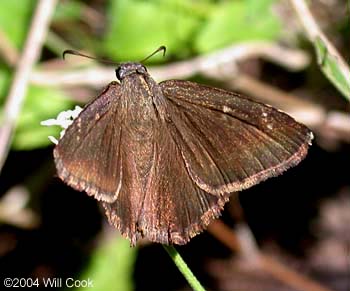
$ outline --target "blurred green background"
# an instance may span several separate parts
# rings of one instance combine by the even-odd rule
[[[54,277],[93,278],[95,290],[147,290],[150,286],[155,290],[188,290],[187,285],[160,246],[149,245],[133,248],[111,228],[106,225],[106,220],[97,203],[83,193],[77,193],[65,186],[56,178],[52,157],[52,145],[47,136],[59,136],[60,128],[40,126],[41,121],[56,117],[59,112],[73,108],[77,103],[82,105],[99,93],[95,88],[75,88],[30,84],[18,122],[9,157],[0,178],[0,197],[4,198],[17,184],[24,187],[28,200],[25,207],[30,209],[39,222],[28,228],[5,220],[0,221],[0,277]],[[304,51],[313,57],[310,65],[301,72],[289,72],[270,62],[256,59],[243,62],[241,70],[285,92],[293,92],[320,106],[327,112],[332,110],[348,112],[348,103],[320,71],[311,44],[307,41],[288,1],[266,0],[200,0],[196,1],[176,0],[112,0],[62,1],[57,5],[39,62],[34,69],[42,71],[88,68],[92,63],[75,64],[75,56],[62,61],[62,52],[66,49],[77,49],[96,56],[115,61],[140,61],[161,45],[168,47],[166,56],[156,55],[146,62],[148,66],[161,66],[205,55],[226,47],[248,41],[267,41]],[[316,130],[316,144],[310,158],[301,166],[280,178],[278,182],[274,179],[245,192],[241,201],[247,220],[259,244],[277,253],[282,252],[322,281],[338,290],[345,290],[346,266],[330,278],[315,267],[309,252],[321,240],[312,226],[321,219],[321,201],[330,197],[336,201],[341,189],[348,198],[350,180],[345,170],[330,172],[330,169],[338,169],[349,162],[349,139],[334,139],[328,136],[318,136]],[[259,290],[248,288],[236,289],[235,282],[245,281],[233,273],[232,280],[220,277],[220,271],[233,255],[230,251],[205,232],[180,250],[203,283],[212,290]],[[33,0],[2,0],[0,4],[0,45],[6,43],[20,55],[37,2]],[[345,59],[349,60],[350,25],[346,1],[312,1],[312,10],[320,25]],[[0,120],[15,68],[0,54]],[[225,82],[212,81],[202,76],[193,76],[193,80],[220,85]],[[289,290],[273,281],[266,290]],[[235,225],[235,220],[225,211],[223,218],[228,225]],[[259,287],[259,277],[254,280]],[[204,262],[211,266],[204,269]]]

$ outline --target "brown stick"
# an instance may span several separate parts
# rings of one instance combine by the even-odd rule
[[[5,104],[4,111],[3,123],[0,129],[0,173],[6,159],[11,143],[17,119],[21,109],[27,89],[27,85],[29,81],[32,68],[39,58],[41,49],[49,24],[57,0],[40,0],[37,6],[26,42],[24,47],[24,51],[20,58],[16,72]]]
[[[273,258],[267,255],[263,254],[257,248],[254,250],[254,254],[258,260],[259,266],[263,268],[264,271],[270,274],[280,281],[298,290],[309,291],[332,291],[327,288],[322,286],[318,283],[295,271],[278,262]],[[246,248],[245,243],[251,247],[256,244],[253,242],[244,242],[228,227],[220,220],[216,220],[208,227],[208,231],[215,237],[231,250],[240,254],[245,253],[244,249]]]

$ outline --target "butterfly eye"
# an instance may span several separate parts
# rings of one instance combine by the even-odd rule
[[[148,72],[146,67],[142,65],[142,69],[144,72]]]
[[[121,80],[121,74],[120,76],[121,71],[121,67],[119,67],[114,71],[116,72],[116,76],[119,81]]]

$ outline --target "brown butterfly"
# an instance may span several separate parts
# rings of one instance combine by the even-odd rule
[[[313,136],[310,130],[283,112],[235,93],[187,81],[173,80],[156,83],[141,63],[121,63],[115,72],[119,82],[111,82],[96,99],[90,102],[68,128],[53,151],[59,177],[74,189],[86,192],[102,202],[110,222],[135,245],[138,239],[144,237],[152,241],[167,244],[184,244],[201,231],[214,219],[218,217],[231,193],[248,188],[270,177],[279,175],[287,169],[297,164],[305,157]]]

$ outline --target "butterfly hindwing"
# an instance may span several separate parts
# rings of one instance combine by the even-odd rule
[[[140,237],[146,237],[151,241],[168,244],[185,244],[194,236],[203,230],[213,219],[218,217],[222,209],[224,204],[228,199],[228,194],[224,194],[217,197],[205,192],[196,185],[190,177],[180,151],[169,131],[166,124],[162,120],[158,119],[153,130],[154,134],[153,149],[153,156],[149,157],[152,162],[152,166],[149,172],[147,185],[143,190],[144,195],[136,195],[135,191],[131,193],[131,187],[123,180],[120,193],[116,201],[112,203],[104,203],[107,215],[111,223],[117,227],[125,235],[130,239],[133,246]],[[140,202],[136,207],[136,202],[134,202],[134,214],[131,220],[125,218],[126,205],[131,205],[130,199],[134,199],[129,196],[138,197]],[[132,224],[128,223],[132,220]]]

